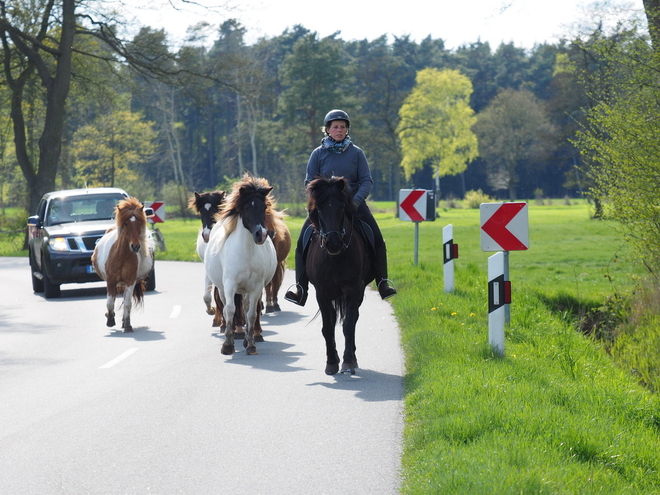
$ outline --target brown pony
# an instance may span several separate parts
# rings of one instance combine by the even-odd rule
[[[97,274],[107,283],[107,327],[115,326],[115,300],[117,295],[123,295],[123,310],[122,327],[125,332],[133,332],[130,317],[133,301],[138,307],[142,303],[146,287],[146,279],[153,267],[154,255],[153,243],[147,227],[147,218],[145,214],[143,204],[134,197],[118,202],[116,209],[116,226],[109,229],[99,241],[96,246],[92,257],[92,262]]]
[[[292,241],[290,232],[284,220],[285,215],[283,211],[276,211],[276,200],[270,193],[267,197],[266,226],[269,231],[273,233],[272,239],[277,255],[277,269],[273,278],[265,288],[266,300],[266,313],[281,311],[278,301],[278,293],[284,278],[286,266],[286,261],[291,248]]]

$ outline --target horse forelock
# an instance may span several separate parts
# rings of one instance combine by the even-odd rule
[[[132,225],[135,221],[135,232],[142,236],[146,235],[146,226],[147,220],[142,203],[135,198],[128,198],[130,199],[120,201],[117,205],[116,223],[118,235],[122,234],[124,225]]]
[[[355,210],[352,199],[353,195],[347,182],[343,177],[337,177],[325,178],[319,177],[308,184],[307,191],[309,196],[307,208],[309,213],[310,221],[316,226],[318,226],[318,207],[333,199],[337,200],[344,205],[344,211],[347,216],[352,216]]]

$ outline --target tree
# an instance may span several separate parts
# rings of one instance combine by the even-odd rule
[[[427,164],[431,165],[436,183],[436,198],[440,199],[439,178],[446,175],[455,175],[464,171],[469,163],[478,156],[478,147],[477,138],[471,129],[476,120],[469,101],[472,90],[472,85],[469,79],[456,70],[447,69],[441,71],[430,68],[417,72],[416,84],[412,91],[404,101],[399,111],[400,120],[397,131],[401,144],[402,158],[401,166],[407,178]]]
[[[516,186],[519,181],[519,175],[523,170],[542,160],[551,147],[555,130],[541,102],[528,90],[504,89],[478,116],[478,121],[474,128],[479,138],[479,153],[489,166],[489,184],[496,189],[508,189],[510,200],[516,200]]]
[[[74,136],[73,154],[75,158],[75,167],[79,184],[91,187],[121,187],[134,191],[140,178],[138,174],[139,166],[148,160],[155,148],[154,143],[156,136],[152,122],[143,121],[139,115],[126,110],[123,110],[100,116],[91,124],[81,127]]]

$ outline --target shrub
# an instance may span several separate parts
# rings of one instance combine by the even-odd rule
[[[484,194],[482,190],[478,189],[477,191],[471,190],[465,193],[465,202],[467,207],[473,209],[478,209],[481,203],[495,202],[495,200],[486,194]]]

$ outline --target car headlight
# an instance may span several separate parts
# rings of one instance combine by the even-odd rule
[[[69,247],[66,239],[61,237],[57,237],[52,239],[51,238],[50,245],[51,249],[55,251],[68,251]]]

